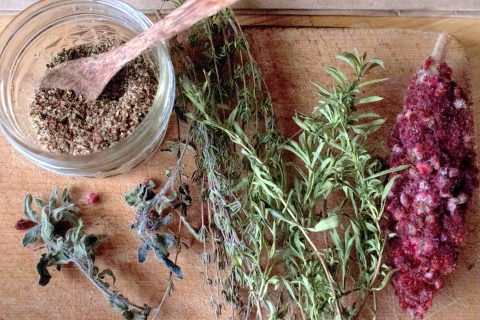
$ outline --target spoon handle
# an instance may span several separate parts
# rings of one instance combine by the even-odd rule
[[[197,22],[214,14],[238,1],[236,0],[189,0],[173,11],[164,18],[140,34],[136,36],[115,50],[115,59],[119,67],[132,60],[150,47],[155,46],[192,26]]]

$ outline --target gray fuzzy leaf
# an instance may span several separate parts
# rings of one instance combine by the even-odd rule
[[[64,188],[62,191],[62,200],[64,203],[65,204],[70,204],[71,200],[72,200],[70,194],[68,192],[67,188]]]
[[[168,269],[176,275],[178,279],[183,279],[183,274],[180,267],[170,260],[167,255],[162,254],[162,252],[155,250],[155,252],[157,259],[161,261],[165,266]]]
[[[45,204],[41,199],[35,198],[34,199],[35,203],[41,208],[42,208],[46,205]]]
[[[113,310],[121,312],[128,311],[128,305],[125,301],[125,300],[117,296],[113,295],[109,297],[109,301],[110,305]]]
[[[59,187],[55,186],[49,198],[49,210],[52,211],[57,207],[58,200],[58,196],[57,192],[58,188]]]
[[[37,214],[35,210],[33,210],[31,206],[32,202],[32,197],[29,193],[25,198],[24,203],[24,213],[27,218],[32,221],[38,222],[37,219]]]
[[[131,310],[134,316],[134,320],[147,320],[147,316],[143,311],[135,309]]]
[[[22,241],[22,244],[24,247],[37,241],[41,238],[41,225],[36,225],[28,230],[24,237]]]
[[[144,242],[140,248],[138,250],[138,260],[141,264],[142,263],[146,260],[148,253],[151,249],[151,248],[148,244]]]
[[[42,210],[41,219],[41,236],[45,239],[51,239],[53,235],[53,226],[51,222],[50,221],[49,216],[46,211],[46,207],[45,206]]]

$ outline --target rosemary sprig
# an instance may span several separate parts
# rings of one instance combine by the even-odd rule
[[[51,194],[47,204],[37,198],[33,199],[30,194],[26,196],[24,203],[24,213],[27,219],[22,219],[17,223],[17,227],[26,226],[28,230],[21,243],[25,246],[35,243],[41,239],[44,243],[43,248],[47,251],[42,254],[36,267],[38,273],[40,277],[39,284],[43,286],[47,285],[52,277],[47,268],[55,265],[59,271],[61,266],[73,262],[79,269],[107,298],[111,307],[115,310],[121,312],[123,317],[128,320],[146,320],[151,310],[147,305],[141,306],[134,304],[116,290],[110,290],[110,284],[105,280],[106,276],[111,279],[112,284],[115,284],[115,277],[111,269],[100,270],[95,264],[95,246],[106,236],[102,234],[85,234],[83,223],[77,215],[79,208],[75,206],[66,188],[61,192],[61,199],[59,199],[56,186]],[[39,215],[32,207],[33,201],[42,209]]]

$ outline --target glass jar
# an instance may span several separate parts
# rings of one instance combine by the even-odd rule
[[[121,1],[115,0],[43,0],[31,6],[17,16],[6,28],[0,36],[0,128],[10,143],[27,158],[40,167],[63,175],[97,177],[104,177],[125,172],[149,158],[158,148],[164,136],[173,106],[175,86],[173,67],[167,48],[164,43],[147,51],[145,55],[154,66],[159,84],[154,101],[142,123],[128,136],[109,148],[86,155],[61,155],[50,152],[38,142],[29,117],[29,106],[40,81],[45,72],[47,63],[60,51],[81,44],[98,42],[100,37],[110,37],[120,40],[126,41],[150,27],[152,23],[146,16]]]

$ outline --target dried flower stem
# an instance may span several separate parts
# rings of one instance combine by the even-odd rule
[[[33,200],[31,195],[26,195],[24,213],[28,220],[33,222],[33,226],[28,230],[23,240],[24,246],[34,243],[39,240],[43,240],[47,252],[42,255],[37,265],[37,271],[40,277],[39,284],[43,286],[49,283],[51,276],[47,268],[54,265],[58,267],[72,262],[107,298],[112,308],[117,311],[122,312],[123,317],[128,320],[146,320],[152,309],[146,305],[140,306],[131,302],[116,290],[109,292],[110,284],[104,281],[105,276],[110,276],[115,284],[115,278],[110,268],[101,271],[94,265],[95,257],[95,246],[105,235],[84,234],[82,220],[77,217],[78,208],[71,202],[71,198],[66,189],[62,191],[61,204],[59,201],[56,187],[51,194],[47,205],[39,199],[35,199],[35,203],[42,208],[41,217],[37,217],[37,213],[31,206]]]

